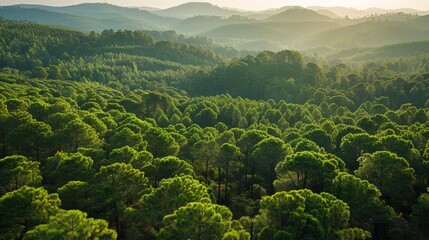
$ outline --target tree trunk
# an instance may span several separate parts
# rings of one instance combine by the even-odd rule
[[[221,191],[221,169],[222,168],[218,167],[218,197],[217,201],[218,199],[218,204],[222,203],[221,202],[221,193],[220,195]]]
[[[248,158],[249,157],[245,156],[244,166],[244,170],[245,178],[244,180],[245,188],[249,187],[248,186],[248,175],[247,177],[248,173],[247,175],[248,167]]]
[[[2,150],[3,154],[2,158],[6,157],[6,143],[5,132],[3,128],[2,137],[2,145],[3,149]]]
[[[121,240],[123,236],[122,235],[122,230],[120,226],[118,210],[116,200],[114,203],[114,218],[116,229],[118,235],[118,239]]]
[[[41,163],[40,162],[40,151],[39,147],[36,147],[36,156],[37,162]]]
[[[251,173],[252,177],[251,175],[250,191],[250,198],[254,199],[253,198],[253,187],[254,183],[255,171],[255,162],[253,162],[252,165]]]
[[[227,199],[228,190],[228,186],[229,170],[229,162],[227,159],[226,164],[226,174],[225,185],[224,194],[225,198],[224,199],[224,203],[227,204],[228,200],[227,202],[228,197]]]
[[[208,163],[208,159],[206,156],[205,161],[205,171],[206,183],[207,187],[209,185],[208,176],[208,167],[209,169]]]
[[[253,220],[252,220],[250,228],[250,240],[254,240],[254,225]]]
[[[269,181],[268,194],[271,195],[273,194],[274,190],[273,184],[274,178],[274,166],[271,165],[274,165],[270,163],[269,166]]]

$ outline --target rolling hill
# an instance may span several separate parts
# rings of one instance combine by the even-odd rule
[[[414,41],[427,40],[429,39],[429,31],[416,28],[414,25],[406,22],[389,22],[367,21],[357,24],[343,27],[321,33],[314,36],[314,37],[303,43],[303,48],[312,48],[316,46],[321,47],[330,47],[338,49],[370,47],[375,47],[392,44]]]
[[[237,16],[232,16],[228,18],[221,17],[217,16],[198,16],[192,17],[181,21],[176,25],[172,26],[175,30],[180,32],[193,34],[207,31],[209,29],[214,29],[222,26],[234,24],[240,24],[254,22],[254,20],[249,19],[245,17]]]
[[[187,3],[166,9],[153,12],[159,15],[171,17],[180,18],[184,19],[201,15],[212,16],[229,17],[235,15],[243,15],[243,13],[235,10],[225,9],[209,3],[203,2],[191,2]]]
[[[333,21],[333,19],[327,16],[318,13],[312,10],[307,9],[303,8],[292,8],[285,11],[270,17],[267,18],[263,21],[276,22],[328,22]]]
[[[326,7],[312,7],[308,9],[297,6],[289,6],[252,13],[231,9],[226,9],[207,3],[193,2],[162,10],[152,9],[145,10],[123,7],[102,3],[91,3],[60,7],[56,7],[40,5],[20,5],[0,7],[0,16],[7,19],[33,21],[40,23],[63,26],[83,31],[95,31],[100,32],[106,29],[112,29],[174,31],[180,34],[212,38],[218,43],[245,50],[257,51],[262,50],[278,50],[287,48],[300,50],[319,49],[356,49],[377,47],[388,44],[396,44],[414,41],[429,40],[429,16],[420,16],[413,14],[408,14],[404,12],[413,12],[413,9],[401,9],[404,13],[382,14],[390,10],[378,9],[358,10],[346,8]],[[358,12],[367,16],[354,19],[338,18],[338,15],[348,14],[357,16]],[[377,13],[377,15],[367,15],[370,13]]]
[[[55,7],[40,5],[19,5],[3,7],[0,8],[0,15],[7,19],[20,20],[25,20],[48,24],[61,25],[87,31],[91,30],[100,31],[111,28],[116,29],[127,29],[131,30],[144,29],[165,30],[170,29],[170,26],[176,23],[177,19],[159,16],[148,11],[131,8],[121,7],[109,4],[99,3],[91,4],[89,3],[63,7]]]
[[[221,43],[227,44],[231,44],[235,47],[243,49],[246,49],[244,43],[257,41],[268,42],[275,45],[270,46],[278,46],[275,48],[262,48],[267,45],[262,45],[258,48],[252,48],[252,50],[272,50],[288,48],[299,48],[301,44],[300,43],[314,34],[341,27],[339,24],[332,22],[254,22],[256,23],[229,25],[223,26],[201,34],[199,35],[210,37]]]
[[[372,15],[377,15],[391,13],[396,13],[400,12],[408,14],[426,15],[429,14],[428,11],[421,11],[414,9],[410,8],[394,9],[390,9],[372,8],[360,10],[354,8],[338,7],[332,7],[314,6],[310,6],[307,8],[316,11],[327,10],[341,17],[343,17],[347,16],[351,18],[363,18]]]
[[[417,27],[421,29],[429,30],[429,15],[425,15],[427,16],[423,16],[409,20],[410,23]]]
[[[27,8],[16,6],[11,6],[9,7],[0,7],[0,16],[6,19],[15,20],[22,20],[29,21],[46,24],[63,26],[68,27],[74,29],[85,30],[83,31],[98,30],[105,29],[105,25],[97,19],[85,17],[81,17],[68,14],[47,11],[47,10],[32,8]]]
[[[403,58],[416,56],[429,53],[429,41],[419,41],[415,42],[409,42],[391,45],[384,46],[375,48],[363,49],[355,49],[345,50],[332,54],[326,56],[327,60],[344,59],[349,61],[362,62],[377,59],[382,59]]]

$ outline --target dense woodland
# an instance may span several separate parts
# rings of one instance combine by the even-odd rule
[[[238,240],[321,239],[429,239],[429,59],[425,42],[407,43],[421,53],[394,58],[376,59],[377,51],[370,52],[373,59],[360,64],[332,63],[322,58],[290,50],[276,52],[264,51],[249,56],[230,58],[244,53],[230,48],[220,48],[181,42],[176,39],[165,39],[169,33],[117,30],[85,33],[26,22],[0,20],[0,239],[202,239]],[[406,52],[400,45],[384,47]]]

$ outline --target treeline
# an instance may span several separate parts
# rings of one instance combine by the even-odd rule
[[[110,30],[103,31],[100,35],[94,32],[87,34],[29,23],[8,21],[0,21],[0,33],[2,37],[0,48],[0,68],[8,67],[19,70],[29,76],[39,78],[74,80],[83,81],[89,80],[103,83],[118,82],[141,86],[147,85],[147,80],[160,82],[162,84],[180,81],[189,73],[208,66],[219,63],[224,59],[205,47],[168,41],[162,41],[156,42],[152,36],[142,31]]]
[[[358,68],[353,68],[345,64],[329,65],[320,65],[313,63],[306,63],[300,53],[295,51],[285,50],[276,53],[267,51],[261,53],[256,56],[251,56],[233,61],[231,63],[218,66],[214,69],[204,74],[199,73],[191,77],[190,82],[185,82],[184,87],[192,95],[212,95],[229,93],[231,96],[255,99],[271,99],[303,104],[307,102],[317,104],[325,102],[329,104],[334,103],[354,110],[362,104],[368,102],[378,103],[396,109],[405,103],[411,103],[422,108],[427,103],[428,95],[428,77],[427,73],[429,60],[426,56],[401,59],[394,59],[390,61],[382,60],[365,63]]]
[[[223,56],[227,58],[239,57],[243,57],[250,54],[254,54],[254,51],[242,50],[238,50],[232,47],[221,45],[217,43],[212,39],[205,36],[189,36],[182,34],[180,34],[175,31],[154,31],[145,30],[145,32],[151,35],[157,41],[173,41],[193,45],[203,46],[212,50],[217,54]],[[203,18],[205,16],[200,16]]]
[[[61,239],[66,235],[81,239],[235,239],[239,240],[312,239],[422,239],[429,237],[427,225],[429,213],[429,143],[427,96],[427,76],[424,69],[425,59],[419,58],[374,62],[356,68],[345,65],[325,66],[305,62],[300,53],[293,51],[263,52],[255,56],[209,64],[189,65],[152,56],[138,49],[176,46],[171,42],[133,43],[140,32],[119,32],[120,37],[129,38],[130,45],[109,43],[85,53],[67,53],[69,60],[57,59],[58,71],[37,57],[31,60],[40,62],[29,71],[19,65],[2,65],[0,72],[0,220],[0,239]],[[34,43],[21,41],[23,34],[18,30],[12,35],[13,26],[37,30],[34,39],[48,49],[63,40],[50,30],[84,39],[93,38],[101,44],[103,35],[118,34],[113,31],[89,35],[30,24],[5,22],[0,31],[9,32],[7,39],[16,39],[16,47]],[[23,58],[25,50],[9,48],[3,40],[1,50]],[[184,56],[194,56],[194,50],[179,44],[175,50]],[[48,63],[57,57],[48,50]],[[71,75],[66,79],[64,69]]]

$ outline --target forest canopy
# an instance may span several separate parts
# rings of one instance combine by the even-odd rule
[[[85,239],[234,239],[242,240],[291,239],[423,239],[428,237],[429,182],[429,87],[428,56],[424,54],[387,59],[373,59],[357,65],[344,63],[333,64],[295,50],[263,51],[249,56],[232,58],[220,49],[163,39],[146,31],[110,30],[86,33],[26,22],[0,20],[0,187],[0,239],[57,239],[67,236]]]

